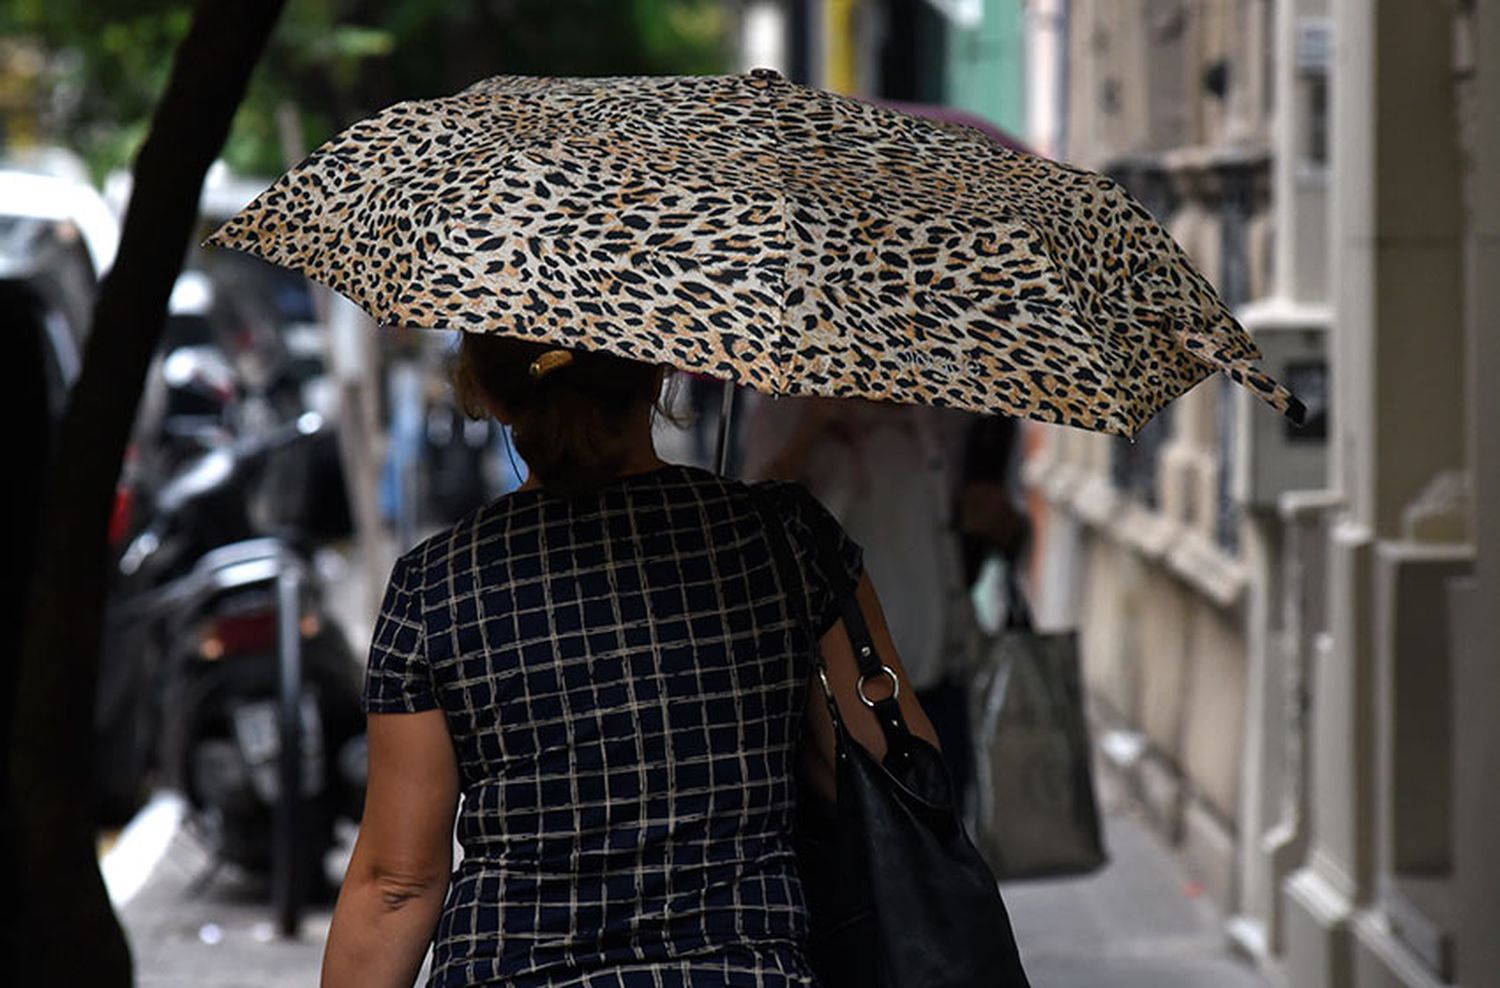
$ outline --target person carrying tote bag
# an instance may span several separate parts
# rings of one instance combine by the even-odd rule
[[[876,760],[851,734],[829,684],[829,671],[819,654],[816,669],[835,733],[837,796],[832,807],[804,788],[798,823],[798,858],[812,925],[807,957],[825,988],[1030,988],[996,880],[963,829],[952,784],[938,749],[912,733],[898,705],[899,680],[879,655],[852,586],[840,589],[837,603],[858,667],[858,695],[876,718],[888,749],[884,760]],[[800,620],[807,623],[805,589],[785,528],[761,484],[756,497],[784,588]],[[824,573],[839,572],[834,545],[813,546]]]
[[[1076,632],[1040,632],[1035,629],[1013,557],[1006,562],[1007,620],[995,643],[988,666],[975,685],[972,719],[976,757],[976,843],[995,874],[1006,881],[1078,875],[1095,871],[1108,861],[1093,781],[1091,747],[1084,705]]]

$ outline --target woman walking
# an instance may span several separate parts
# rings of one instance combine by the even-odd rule
[[[818,648],[849,731],[877,759],[885,753],[882,731],[856,695],[857,669],[838,609],[838,595],[854,588],[879,652],[897,675],[900,707],[914,734],[935,742],[933,729],[914,700],[856,546],[809,494],[787,483],[751,488],[698,469],[665,464],[655,454],[650,430],[664,369],[616,357],[501,337],[465,335],[454,377],[467,407],[510,425],[531,480],[403,556],[395,566],[375,633],[366,682],[371,775],[364,821],[333,920],[324,965],[325,987],[411,985],[432,944],[431,986],[779,986],[815,984],[804,949],[809,924],[791,841],[798,785],[834,793],[833,725],[813,676]],[[762,511],[768,502],[785,530],[802,586],[783,585]],[[816,547],[831,543],[840,566],[822,566]],[[463,861],[450,873],[454,818]]]

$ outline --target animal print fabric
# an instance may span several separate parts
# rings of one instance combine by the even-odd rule
[[[399,103],[337,135],[220,228],[206,243],[244,250],[298,270],[346,295],[382,324],[509,334],[613,353],[734,380],[766,393],[858,397],[996,412],[1132,437],[1165,404],[1219,370],[1284,412],[1300,418],[1301,402],[1253,366],[1259,350],[1175,242],[1142,206],[1106,176],[999,146],[979,132],[790,83],[771,71],[738,76],[603,78],[495,77],[447,98]]]

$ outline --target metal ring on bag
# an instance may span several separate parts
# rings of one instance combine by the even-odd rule
[[[874,708],[877,701],[870,700],[865,692],[865,683],[875,675],[883,674],[889,678],[893,687],[893,691],[889,699],[899,699],[900,691],[900,682],[895,672],[888,666],[882,665],[880,672],[871,676],[861,676],[856,685],[856,690],[860,700],[868,707]]]

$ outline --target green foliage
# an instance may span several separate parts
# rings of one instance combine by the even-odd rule
[[[247,173],[274,174],[287,166],[287,156],[318,145],[340,127],[397,100],[445,95],[485,76],[499,73],[573,75],[713,73],[725,70],[728,17],[724,0],[292,0],[237,119],[224,155],[233,168]],[[10,135],[37,132],[82,154],[96,175],[127,164],[138,146],[170,69],[172,55],[190,22],[192,3],[181,0],[0,0],[0,38],[41,51],[41,70],[29,76],[11,66],[39,60],[10,59],[0,47],[0,93],[27,92],[27,99],[6,98],[0,106]],[[287,141],[288,124],[301,131]]]
[[[108,5],[79,0],[14,0],[0,7],[0,34],[17,43],[23,38],[40,46],[48,57],[37,62],[34,78],[9,82],[7,88],[18,89],[29,82],[42,132],[64,130],[59,135],[92,162],[117,161],[130,154],[144,137],[149,114],[168,77],[172,53],[187,30],[190,11],[185,3],[167,7],[138,0],[118,0]],[[24,114],[29,108],[12,99],[9,111]],[[10,76],[18,59],[7,58],[4,72]]]

